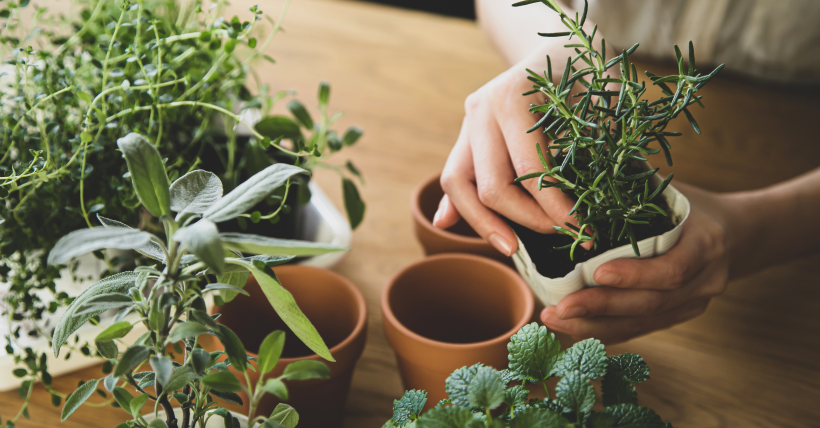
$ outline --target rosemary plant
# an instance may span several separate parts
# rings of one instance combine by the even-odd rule
[[[269,269],[298,255],[315,255],[344,249],[330,245],[236,233],[220,233],[216,224],[232,219],[245,212],[296,175],[309,173],[302,168],[280,163],[268,167],[223,196],[222,182],[212,173],[200,170],[191,171],[170,184],[159,151],[142,136],[132,133],[117,142],[126,160],[135,193],[143,207],[163,224],[166,238],[99,216],[102,226],[72,232],[59,240],[48,256],[49,264],[56,265],[87,252],[108,248],[133,249],[153,260],[155,264],[112,275],[92,285],[70,304],[57,325],[52,340],[55,356],[81,325],[106,311],[119,311],[109,326],[95,338],[95,349],[114,366],[109,376],[88,381],[66,398],[62,413],[63,421],[96,391],[105,396],[107,392],[97,388],[101,384],[133,419],[120,427],[182,428],[205,427],[208,418],[219,415],[226,419],[226,426],[233,426],[231,414],[218,406],[212,397],[242,403],[237,391],[244,390],[250,398],[250,420],[271,428],[280,426],[266,417],[253,415],[260,399],[267,391],[285,399],[288,393],[282,381],[329,377],[329,369],[318,361],[301,361],[289,365],[281,377],[252,384],[248,375],[252,361],[236,334],[207,314],[204,296],[218,292],[226,302],[241,292],[249,274],[253,274],[274,309],[297,336],[312,350],[329,361],[334,361],[322,338]],[[262,343],[255,370],[263,375],[274,369],[284,345],[284,332],[278,331],[270,334]],[[222,344],[225,351],[209,352],[201,348],[198,338],[204,334],[214,335]],[[153,411],[164,410],[167,418],[148,423],[141,411],[147,402],[153,403]],[[123,339],[137,324],[147,331],[131,343]],[[180,422],[175,414],[171,399],[176,400],[183,414]],[[134,396],[120,385],[132,386],[139,394]],[[242,374],[247,382],[243,386],[234,373]],[[172,344],[181,356],[168,351]],[[257,254],[246,258],[241,252]],[[154,386],[153,394],[145,389]]]
[[[682,134],[665,130],[669,122],[683,113],[697,134],[701,132],[689,108],[694,104],[704,107],[698,93],[724,66],[719,66],[707,74],[701,74],[695,67],[694,46],[689,42],[688,63],[675,45],[679,74],[661,77],[645,71],[653,84],[659,86],[665,96],[653,101],[644,98],[647,88],[629,57],[638,49],[638,43],[614,58],[607,59],[605,40],[600,40],[600,51],[595,48],[596,25],[589,35],[583,28],[587,14],[587,3],[581,15],[567,16],[555,0],[524,0],[512,6],[542,3],[557,13],[568,31],[555,33],[538,33],[545,37],[567,37],[570,43],[564,46],[575,50],[576,56],[568,57],[560,79],[554,79],[551,58],[547,55],[547,70],[541,74],[528,70],[534,88],[523,95],[542,93],[545,97],[545,104],[531,104],[529,111],[543,116],[527,133],[541,128],[552,142],[546,151],[535,144],[545,171],[528,173],[517,178],[516,182],[537,178],[539,189],[554,187],[572,195],[577,201],[570,213],[578,222],[578,226],[565,222],[566,227],[554,226],[556,230],[574,238],[574,243],[558,249],[569,249],[571,259],[580,243],[592,241],[595,249],[605,240],[614,243],[629,241],[636,256],[640,256],[635,230],[658,216],[668,216],[662,194],[673,178],[671,173],[659,183],[653,183],[652,179],[659,169],[645,169],[646,155],[664,152],[668,166],[672,165],[669,138]],[[616,64],[620,73],[609,73]],[[659,149],[649,148],[652,142],[657,142]]]
[[[311,169],[324,166],[328,155],[355,142],[362,132],[353,126],[341,134],[332,129],[341,115],[328,110],[329,85],[319,85],[319,117],[314,121],[299,100],[289,100],[290,117],[268,115],[275,104],[291,96],[293,91],[273,91],[252,68],[258,61],[274,61],[265,51],[279,31],[290,1],[286,2],[275,23],[257,6],[251,7],[247,17],[223,17],[226,0],[212,2],[163,0],[71,0],[70,14],[52,14],[25,1],[4,3],[0,11],[0,104],[3,110],[0,126],[0,280],[7,287],[2,296],[2,312],[10,327],[5,349],[21,366],[13,372],[24,380],[20,395],[27,398],[35,381],[51,384],[44,354],[32,351],[19,342],[27,336],[50,337],[53,327],[47,319],[76,297],[57,290],[55,281],[65,274],[47,263],[46,256],[61,235],[96,223],[94,215],[104,215],[164,236],[164,226],[144,212],[114,143],[131,131],[148,136],[165,159],[164,168],[172,181],[206,163],[229,191],[274,162],[283,162]],[[365,209],[352,178],[359,176],[358,170],[348,162],[347,166],[328,166],[343,175],[345,203],[353,227],[360,223]],[[275,222],[291,208],[280,204],[290,187],[282,186],[261,205],[270,211],[251,210],[236,219]],[[104,251],[93,253],[109,267],[101,275],[106,277],[134,263],[134,259],[111,257]],[[291,181],[303,201],[308,197],[305,177],[296,175]],[[68,345],[78,354],[96,355],[93,345],[80,343]],[[253,109],[265,116],[255,128],[248,118]],[[68,265],[73,281],[89,280],[76,275],[77,262]],[[249,136],[238,135],[240,124],[250,132]],[[27,415],[25,405],[13,420]],[[262,32],[267,20],[272,30]]]
[[[560,342],[543,326],[532,323],[521,328],[508,343],[510,367],[502,371],[480,364],[455,370],[446,381],[445,389],[449,396],[427,412],[422,412],[427,400],[427,393],[419,390],[407,391],[401,399],[394,401],[394,416],[382,428],[610,428],[621,427],[672,428],[656,412],[639,404],[634,384],[649,380],[650,369],[640,356],[630,353],[607,357],[604,345],[596,339],[585,339],[562,351]],[[598,399],[591,381],[600,379],[602,411],[592,411]],[[527,386],[543,389],[548,399],[528,399],[530,392]],[[560,377],[552,397],[545,381],[554,376]]]

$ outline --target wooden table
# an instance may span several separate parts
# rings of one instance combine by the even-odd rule
[[[348,112],[341,125],[357,124],[366,131],[359,145],[338,155],[338,163],[352,157],[367,177],[363,192],[369,208],[363,225],[355,232],[353,249],[336,270],[352,280],[365,294],[369,308],[369,341],[355,373],[346,417],[347,427],[378,428],[391,416],[392,401],[403,393],[392,352],[382,333],[379,303],[380,291],[394,271],[424,256],[412,233],[409,200],[412,187],[422,179],[440,170],[460,128],[464,97],[507,67],[473,22],[348,1],[297,0],[284,24],[286,32],[278,36],[268,51],[279,63],[262,67],[261,75],[276,88],[295,88],[310,106],[320,79],[332,82],[331,108]],[[820,418],[820,280],[820,258],[812,257],[769,270],[731,285],[727,293],[714,301],[705,315],[685,324],[610,348],[611,353],[633,352],[642,355],[653,369],[652,380],[639,386],[639,400],[679,427],[816,427]],[[720,191],[749,189],[780,181],[818,166],[820,154],[817,93],[760,87],[724,75],[709,84],[707,110],[696,113],[704,135],[696,137],[683,123],[678,126],[686,133],[674,146],[676,179]],[[121,409],[84,407],[65,423],[66,427],[113,426],[125,416]],[[20,420],[17,427],[53,427],[59,425],[59,409],[52,407],[46,393],[38,388],[30,409],[33,421]],[[78,380],[101,376],[98,367],[54,379],[59,390],[70,390]],[[338,204],[341,191],[336,176],[320,171],[316,178]],[[5,419],[16,412],[19,401],[15,392],[0,394],[0,413]],[[282,1],[272,0],[263,5],[266,12],[275,16]],[[233,10],[242,14],[253,1],[234,0]]]

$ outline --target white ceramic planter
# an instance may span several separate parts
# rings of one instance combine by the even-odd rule
[[[205,428],[225,428],[225,419],[219,416],[212,416],[206,424]],[[231,412],[231,415],[237,419],[240,424],[240,428],[247,428],[248,421],[247,416]],[[174,410],[175,415],[180,422],[182,419],[182,409],[176,407]],[[155,419],[154,413],[152,413],[142,416],[149,423]],[[159,411],[156,417],[165,420],[165,411]]]
[[[561,278],[549,278],[541,276],[519,237],[518,244],[518,250],[512,257],[519,272],[528,283],[537,297],[547,306],[556,304],[567,295],[587,287],[601,286],[593,280],[593,274],[598,267],[607,262],[618,259],[635,257],[631,245],[625,245],[608,251],[582,263],[578,263],[573,271]],[[664,254],[678,242],[682,228],[690,213],[690,204],[687,198],[670,184],[662,194],[672,211],[672,219],[676,226],[671,230],[663,234],[645,239],[638,242],[641,258],[648,258]]]

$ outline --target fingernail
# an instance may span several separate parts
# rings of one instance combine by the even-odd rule
[[[562,315],[559,317],[562,319],[569,319],[583,317],[587,312],[586,308],[579,306],[573,306],[563,311]]]
[[[504,238],[497,234],[493,234],[489,236],[488,241],[499,251],[506,256],[512,256],[512,247]]]
[[[438,209],[436,212],[432,221],[432,223],[434,227],[438,227],[437,224],[441,216],[441,209]]]
[[[613,272],[605,272],[595,275],[594,279],[598,284],[603,285],[613,286],[618,285],[621,281],[621,277]]]

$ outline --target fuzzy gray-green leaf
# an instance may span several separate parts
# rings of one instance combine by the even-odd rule
[[[271,414],[270,419],[280,424],[286,428],[296,428],[299,420],[299,416],[296,410],[292,407],[284,403],[279,403],[275,408]]]
[[[173,234],[173,239],[181,244],[196,256],[217,274],[221,274],[224,267],[224,252],[222,243],[216,223],[204,218],[193,224],[178,230]]]
[[[99,382],[99,380],[91,380],[79,387],[65,399],[66,401],[61,413],[61,421],[64,421],[92,395],[96,389]]]
[[[134,188],[143,206],[153,215],[157,217],[170,213],[170,202],[169,183],[164,164],[158,150],[142,136],[136,133],[131,133],[116,141],[126,160]]]
[[[167,384],[163,386],[163,393],[170,393],[178,390],[197,378],[197,376],[193,369],[189,366],[181,366],[174,370]]]
[[[91,298],[98,295],[108,293],[124,293],[133,285],[139,274],[133,272],[126,272],[110,276],[92,285],[80,294],[68,307],[61,317],[54,331],[52,338],[52,346],[54,349],[54,355],[59,357],[59,352],[62,345],[72,334],[90,319],[97,314],[92,314],[76,315],[77,309]]]
[[[129,372],[147,359],[150,353],[150,348],[143,346],[132,346],[125,351],[121,356],[113,372],[115,377],[119,377]]]
[[[194,213],[199,214],[203,213],[221,198],[223,194],[223,186],[221,181],[216,175],[211,172],[200,170],[194,170],[177,179],[170,187],[171,210],[180,213]]]
[[[340,251],[345,251],[349,248],[315,242],[275,238],[257,235],[238,233],[222,233],[221,236],[225,248],[251,254],[259,254],[273,256],[280,256],[284,255],[293,256],[311,256]]]
[[[48,260],[49,265],[56,265],[86,253],[107,248],[124,249],[135,249],[145,246],[151,239],[151,234],[134,229],[98,227],[78,230],[70,233],[59,240],[49,253]]]
[[[135,251],[159,261],[164,262],[165,258],[165,253],[160,245],[152,240],[145,244],[145,245],[133,248]],[[115,220],[109,219],[97,214],[97,218],[104,227],[117,228],[122,228],[136,230],[121,222]]]

